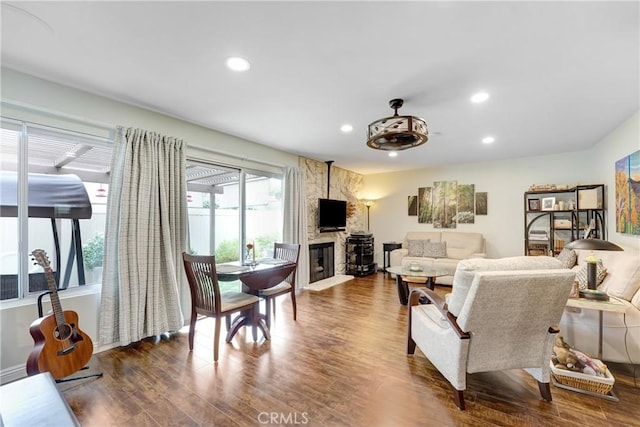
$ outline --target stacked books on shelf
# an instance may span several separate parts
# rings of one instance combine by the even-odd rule
[[[554,239],[554,252],[557,253],[561,252],[562,251],[564,247],[565,241],[561,239]]]
[[[549,237],[547,230],[539,230],[533,229],[528,232],[529,234],[528,255],[534,256],[543,255],[547,255],[549,248],[548,249]]]
[[[547,244],[538,244],[530,243],[528,246],[528,255],[533,256],[539,256],[546,255],[550,254],[548,249]]]
[[[529,231],[529,240],[541,241],[545,241],[549,240],[549,237],[547,231],[543,230],[539,230],[533,229]]]

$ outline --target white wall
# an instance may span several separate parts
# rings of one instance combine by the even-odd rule
[[[434,181],[455,180],[461,184],[475,184],[475,192],[488,192],[488,216],[475,216],[475,224],[458,224],[454,231],[469,231],[482,233],[486,239],[488,256],[494,258],[524,254],[524,207],[523,194],[531,184],[567,184],[571,186],[578,184],[605,183],[608,195],[607,207],[614,206],[614,165],[617,160],[639,149],[639,119],[637,113],[589,150],[549,156],[534,157],[478,163],[450,165],[441,167],[403,172],[378,174],[365,176],[363,192],[367,198],[377,199],[371,210],[371,229],[375,237],[377,262],[382,263],[382,242],[402,242],[407,231],[433,229],[432,224],[419,224],[416,216],[407,216],[407,196],[418,194],[418,187],[432,186]],[[627,246],[638,245],[638,236],[631,236],[615,233],[615,212],[608,208],[608,240]]]
[[[202,159],[240,167],[252,167],[273,172],[274,166],[298,166],[298,156],[277,150],[164,115],[77,90],[3,68],[1,72],[2,102],[2,116],[81,131],[95,132],[95,126],[85,126],[85,122],[103,126],[101,135],[108,136],[117,125],[147,129],[186,140],[189,154]],[[33,348],[33,341],[29,333],[29,325],[38,317],[34,297],[21,301],[0,303],[0,382],[5,383],[26,375],[25,365],[28,355]],[[98,334],[99,286],[89,286],[84,289],[71,289],[60,295],[63,309],[77,312],[81,329],[91,337],[96,345]],[[188,301],[188,289],[183,289],[183,300]],[[219,153],[231,153],[244,159],[224,155]],[[191,308],[183,306],[183,312],[188,313]]]
[[[146,129],[185,140],[188,145],[190,154],[196,153],[201,158],[235,166],[250,167],[260,163],[251,162],[258,159],[261,163],[298,167],[298,156],[268,147],[149,110],[130,105],[54,83],[8,69],[2,67],[1,72],[2,102],[2,116],[80,130],[87,129],[81,122],[98,123],[114,129],[116,125]],[[228,153],[239,158],[206,152],[201,150],[214,150],[220,153]],[[79,119],[75,123],[56,114]],[[20,105],[37,108],[35,113],[29,108],[21,108]],[[52,114],[42,114],[43,110]]]

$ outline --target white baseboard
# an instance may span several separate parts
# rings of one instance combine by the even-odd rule
[[[0,373],[0,384],[4,385],[10,382],[12,382],[27,376],[26,369],[26,364],[21,364],[23,365],[19,365],[6,369],[2,370]]]

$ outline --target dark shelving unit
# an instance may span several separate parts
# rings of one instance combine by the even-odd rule
[[[555,189],[544,191],[528,191],[524,193],[524,255],[557,255],[565,245],[574,240],[585,238],[586,228],[590,237],[606,239],[606,205],[605,184],[592,184],[590,185],[579,185],[565,189]],[[548,208],[553,199],[552,209]]]
[[[374,260],[374,239],[372,234],[359,234],[357,235],[350,235],[346,240],[345,257],[346,255],[346,274],[358,276],[364,276],[375,273],[377,266]]]

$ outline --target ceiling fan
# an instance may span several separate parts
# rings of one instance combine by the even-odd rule
[[[394,111],[394,115],[389,117],[377,120],[368,125],[367,146],[374,149],[389,151],[397,151],[404,150],[422,145],[428,141],[431,135],[429,131],[425,120],[418,117],[406,115],[399,115],[398,110],[404,105],[404,100],[400,98],[395,98],[389,101],[389,105]],[[435,136],[441,132],[433,132]]]

